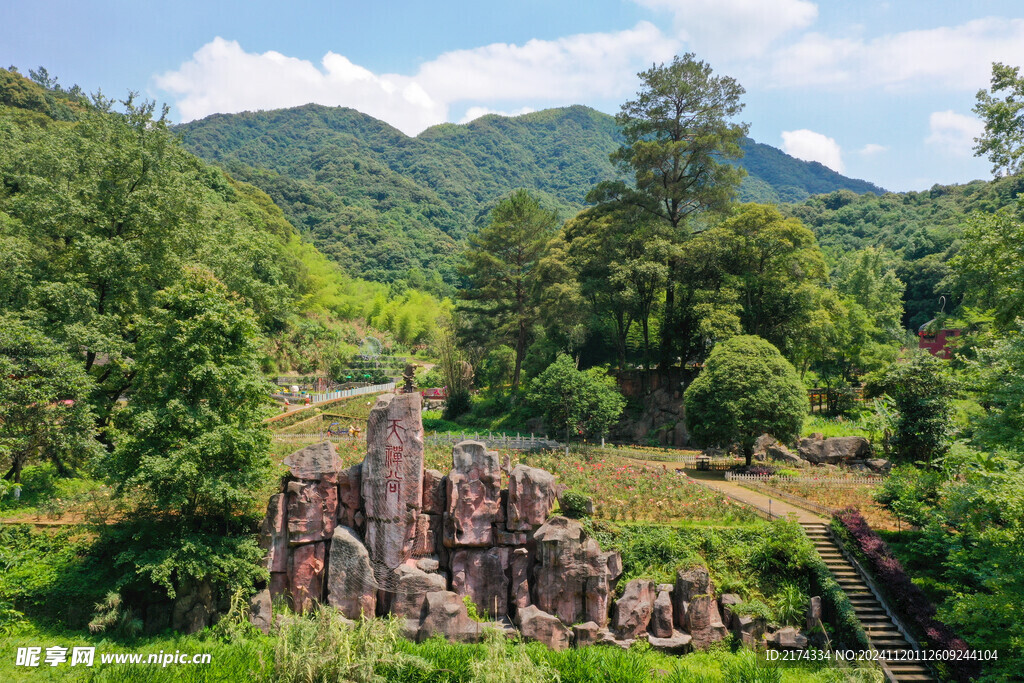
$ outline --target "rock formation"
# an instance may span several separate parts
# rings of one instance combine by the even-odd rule
[[[260,536],[270,580],[267,589],[253,600],[254,619],[262,630],[271,628],[270,599],[285,595],[299,613],[325,601],[350,619],[391,613],[404,618],[406,635],[420,640],[437,634],[462,641],[479,639],[484,625],[470,618],[466,600],[471,601],[479,615],[508,630],[514,622],[523,636],[560,650],[572,644],[613,643],[622,646],[646,637],[652,645],[680,653],[721,639],[726,632],[706,567],[679,572],[675,586],[636,578],[626,585],[620,599],[613,602],[623,560],[616,551],[603,551],[578,521],[549,515],[560,489],[550,472],[522,465],[511,468],[481,442],[465,441],[455,445],[449,474],[423,469],[423,441],[418,394],[384,395],[372,410],[367,431],[367,454],[363,463],[344,468],[329,441],[301,449],[284,460],[291,473],[270,498]],[[175,607],[175,622],[194,629],[209,621],[212,605],[199,592]],[[746,640],[760,639],[763,628],[736,618],[732,627]],[[800,641],[783,634],[785,645]],[[508,489],[501,488],[503,474],[508,477]]]

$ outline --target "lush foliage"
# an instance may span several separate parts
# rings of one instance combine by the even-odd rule
[[[564,354],[559,354],[553,363],[531,382],[527,399],[544,414],[547,424],[556,429],[564,430],[567,441],[572,433],[597,435],[601,437],[618,418],[625,405],[625,399],[619,392],[616,381],[600,368],[592,368],[582,371],[578,370],[573,359]]]
[[[894,363],[882,373],[870,379],[866,394],[886,394],[892,398],[896,416],[893,435],[890,442],[893,453],[897,459],[927,462],[944,454],[950,445],[953,427],[953,405],[957,384],[942,361],[929,354],[920,352]]]
[[[457,243],[482,223],[497,200],[522,187],[534,191],[566,218],[583,208],[585,194],[597,183],[616,178],[609,156],[623,141],[614,118],[583,106],[546,110],[512,118],[489,114],[465,125],[440,124],[411,139],[387,124],[350,109],[308,105],[286,110],[217,115],[177,127],[186,146],[202,158],[224,165],[235,177],[260,187],[281,206],[290,221],[352,276],[381,281],[403,280],[419,289],[446,294],[457,281]],[[739,193],[747,201],[801,200],[810,194],[847,189],[855,192],[882,191],[871,184],[843,177],[818,164],[797,160],[774,148],[744,139],[741,144],[746,156],[737,163],[751,172]]]
[[[713,349],[703,369],[684,394],[687,423],[693,437],[700,443],[723,446],[739,443],[750,465],[754,442],[761,434],[768,433],[785,442],[798,435],[808,408],[806,392],[794,369],[769,342],[755,336],[737,336],[720,343]]]

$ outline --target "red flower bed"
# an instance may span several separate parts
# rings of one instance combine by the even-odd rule
[[[856,509],[849,509],[838,512],[835,518],[850,535],[868,561],[869,568],[892,600],[893,608],[906,620],[913,623],[927,638],[929,649],[970,652],[969,646],[946,625],[935,618],[936,609],[920,587],[914,584],[888,546],[875,532]],[[978,677],[980,673],[980,664],[976,661],[964,659],[944,662],[957,681],[965,681]]]

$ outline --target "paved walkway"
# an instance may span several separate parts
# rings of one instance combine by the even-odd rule
[[[828,520],[814,513],[763,493],[751,490],[735,482],[725,481],[723,472],[716,472],[692,471],[688,470],[687,475],[696,482],[730,497],[774,516],[787,517],[791,514],[795,515],[797,522],[815,524],[827,524]]]

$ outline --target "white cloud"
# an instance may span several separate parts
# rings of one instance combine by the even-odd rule
[[[868,143],[856,153],[860,155],[869,157],[878,155],[888,150],[888,147],[874,143]]]
[[[680,35],[698,55],[716,60],[731,61],[736,59],[760,55],[774,42],[787,33],[810,26],[818,16],[817,4],[805,0],[635,0],[638,4],[653,9],[673,12],[675,27]]]
[[[463,101],[487,102],[548,100],[567,105],[592,97],[616,97],[632,93],[637,85],[635,73],[652,62],[668,60],[676,51],[677,43],[648,22],[640,22],[634,28],[618,32],[583,34],[551,40],[531,40],[522,45],[494,44],[473,49],[448,52],[422,65],[415,75],[377,74],[336,53],[328,51],[319,65],[272,51],[259,54],[246,52],[239,43],[218,37],[195,52],[191,60],[156,78],[156,85],[172,94],[183,122],[212,114],[296,106],[312,102],[332,106],[349,106],[383,120],[411,135],[447,120],[451,103]]]
[[[778,50],[769,60],[768,75],[772,84],[778,87],[813,86],[884,87],[890,89],[901,89],[911,86],[960,90],[975,90],[988,84],[992,61],[1000,61],[1013,64],[1024,62],[1024,20],[990,17],[970,21],[958,26],[909,31],[881,36],[870,40],[830,36],[814,32],[804,34],[799,40]]]
[[[781,135],[783,142],[783,150],[792,156],[808,161],[816,161],[837,172],[842,173],[844,169],[839,145],[834,139],[813,131],[805,129],[791,131],[783,131]]]
[[[984,130],[984,123],[977,118],[957,113],[951,110],[932,113],[929,118],[929,125],[930,133],[925,142],[938,148],[944,152],[953,156],[968,157],[973,155],[974,138],[980,136]]]
[[[511,111],[500,111],[481,106],[474,106],[467,109],[464,115],[458,122],[460,124],[468,123],[483,116],[491,114],[496,114],[502,116],[511,117],[518,116],[536,111],[533,107],[524,107]]]

